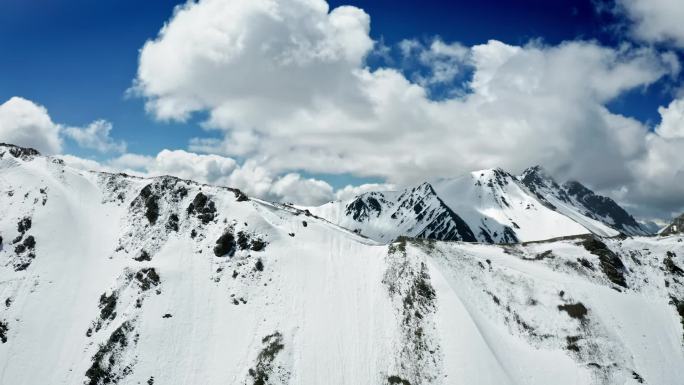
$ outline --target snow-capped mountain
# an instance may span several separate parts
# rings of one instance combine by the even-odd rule
[[[525,170],[520,178],[521,182],[542,202],[553,209],[564,214],[577,221],[595,233],[607,236],[610,231],[605,226],[627,235],[647,235],[651,233],[641,225],[628,213],[613,200],[596,194],[577,181],[569,181],[561,185],[557,184],[539,165]]]
[[[474,385],[529,384],[679,384],[684,358],[684,246],[682,235],[603,239],[587,234],[556,241],[501,245],[404,239],[388,244],[376,242],[335,225],[304,210],[247,197],[238,190],[168,177],[145,179],[125,175],[79,171],[29,149],[0,144],[0,383],[16,385],[51,384],[209,384],[470,384]],[[461,225],[471,219],[448,208],[454,203],[436,197],[459,184],[453,181],[430,188],[426,184],[390,204],[373,195],[381,209],[367,198],[355,213],[373,216],[388,207],[399,214],[421,211],[423,224],[454,239],[476,237]],[[492,195],[481,194],[483,205],[505,196],[510,222],[526,224],[524,215],[514,210],[525,198],[522,187],[497,171],[491,174],[491,188],[483,176],[473,175],[471,182],[482,181]],[[566,218],[540,204],[538,209]],[[501,227],[487,226],[490,236]],[[392,219],[392,212],[378,214]]]
[[[538,166],[525,171],[522,176],[517,177],[501,169],[481,170],[456,178],[442,179],[398,192],[373,192],[362,194],[350,200],[331,202],[319,207],[307,208],[312,212],[337,224],[381,242],[387,242],[401,235],[431,239],[473,241],[488,243],[508,243],[532,241],[591,233],[602,236],[616,236],[622,232],[629,235],[648,234],[636,221],[611,199],[597,195],[576,182],[568,182],[561,187]],[[430,229],[440,228],[440,218],[449,218],[447,228],[456,228],[458,232],[435,232]],[[423,201],[435,202],[426,206]]]
[[[684,233],[684,213],[674,219],[671,223],[659,231],[659,234],[664,236],[668,235],[679,234]]]
[[[469,226],[440,199],[431,185],[426,182],[418,186],[399,192],[372,192],[363,194],[344,204],[329,204],[319,207],[309,208],[310,211],[337,224],[381,242],[390,242],[402,235],[429,239],[452,240],[475,242],[477,238]],[[371,227],[362,225],[367,223],[372,223]]]
[[[589,233],[587,229],[575,221],[545,206],[532,196],[513,175],[501,169],[476,171],[458,178],[442,179],[434,182],[435,191],[454,212],[461,215],[478,236],[478,241],[490,243],[505,243],[533,241]]]

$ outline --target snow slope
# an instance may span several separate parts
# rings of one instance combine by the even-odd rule
[[[538,199],[549,207],[571,218],[584,226],[593,233],[603,236],[613,236],[620,232],[629,235],[650,235],[649,231],[640,224],[626,211],[610,198],[598,195],[576,181],[569,181],[559,186],[539,165],[525,170],[519,179]]]
[[[246,197],[237,190],[166,177],[150,179],[75,170],[54,159],[15,147],[0,146],[0,343],[0,384],[459,384],[679,384],[684,363],[684,245],[681,235],[654,238],[600,239],[586,236],[550,242],[498,246],[455,242],[416,240],[382,244],[334,225],[303,210]],[[423,201],[431,210],[440,207],[437,201]]]
[[[500,169],[476,171],[458,178],[444,179],[434,182],[435,191],[453,211],[462,216],[477,235],[479,240],[483,242],[506,243],[539,240],[572,235],[585,234],[590,232],[578,223],[567,217],[542,205],[521,186],[514,176]]]

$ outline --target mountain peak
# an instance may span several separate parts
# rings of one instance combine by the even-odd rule
[[[524,170],[520,177],[521,182],[534,193],[537,187],[559,188],[558,184],[553,178],[547,171],[546,169],[539,165],[535,165]]]
[[[545,179],[550,178],[550,177],[546,171],[543,167],[539,165],[535,165],[527,168],[522,172],[521,177],[521,178],[530,177],[537,177]]]
[[[512,175],[501,167],[494,167],[496,168],[483,169],[470,172],[472,176],[479,178],[485,178],[498,177],[496,176],[503,177],[510,176]]]
[[[540,165],[536,165],[526,168],[523,172],[523,173],[534,172],[541,172],[545,171],[543,167]]]
[[[645,233],[638,223],[615,203],[607,198],[598,196],[578,182],[569,182],[561,187],[540,165],[527,168],[519,178],[499,167],[475,171],[459,177],[439,179],[431,183],[426,182],[398,191],[377,192],[361,194],[347,202],[333,202],[317,208],[311,208],[312,212],[333,222],[380,242],[390,241],[401,235],[413,237],[453,240],[476,241],[487,243],[512,243],[589,233],[605,236],[616,236],[621,232],[632,235]]]
[[[435,194],[432,184],[426,181],[420,184],[415,188],[413,188],[417,191],[421,191],[427,194]]]
[[[400,236],[408,236],[428,239],[451,240],[474,242],[478,240],[468,226],[465,221],[444,204],[435,191],[431,183],[424,183],[398,191],[373,192],[361,194],[348,201],[341,201],[331,202],[320,207],[310,208],[311,213],[327,219],[332,222],[380,242],[390,242]]]
[[[25,159],[29,159],[35,156],[41,156],[40,152],[35,149],[27,147],[23,147],[11,144],[5,143],[0,143],[0,155],[8,151],[13,157],[18,158]]]
[[[677,217],[667,226],[660,231],[659,234],[664,236],[677,234],[680,233],[684,233],[684,214]]]
[[[562,185],[567,190],[568,194],[580,197],[583,197],[594,194],[593,192],[581,183],[575,180],[569,180]]]

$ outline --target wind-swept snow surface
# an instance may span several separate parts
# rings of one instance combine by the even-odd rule
[[[248,198],[237,190],[199,184],[170,177],[149,179],[74,170],[54,159],[17,147],[0,147],[0,383],[16,385],[53,384],[461,384],[679,384],[684,363],[684,244],[682,236],[597,239],[588,235],[558,241],[510,245],[491,245],[404,239],[387,245],[368,239],[301,210]],[[471,219],[443,209],[441,199],[432,197],[421,203],[449,219],[439,230],[461,240],[471,236],[461,224]]]

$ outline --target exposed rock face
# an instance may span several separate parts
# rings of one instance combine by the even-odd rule
[[[25,160],[29,160],[35,156],[41,155],[38,151],[32,148],[22,147],[11,144],[4,143],[0,143],[0,147],[4,148],[4,152],[16,158],[24,159]]]
[[[402,235],[406,235],[429,239],[450,240],[473,242],[478,240],[466,222],[449,208],[437,195],[430,183],[424,183],[416,187],[399,192],[373,192],[360,195],[344,206],[342,225],[354,230],[359,229],[360,233],[375,239],[390,241]]]
[[[647,233],[636,220],[614,201],[610,198],[598,195],[584,186],[580,183],[576,181],[569,181],[563,185],[564,189],[571,198],[580,203],[586,210],[585,214],[593,218],[609,224],[614,228],[626,234],[633,235],[639,234],[644,235]]]
[[[590,237],[582,243],[586,250],[599,257],[600,266],[603,272],[604,272],[611,282],[623,287],[627,287],[626,281],[625,279],[626,269],[621,259],[602,242],[594,237]]]
[[[196,215],[200,219],[203,224],[207,224],[215,219],[216,211],[215,203],[211,199],[201,192],[199,192],[194,198],[192,203],[188,207],[186,212],[190,215]]]
[[[233,256],[236,250],[236,245],[235,238],[231,231],[227,231],[218,238],[216,242],[216,246],[214,248],[214,252],[215,256],[220,257],[229,256]]]
[[[664,236],[684,233],[684,213],[673,220],[671,224],[662,229],[659,234]]]
[[[650,232],[640,224],[625,210],[610,198],[598,195],[577,181],[569,181],[560,185],[539,166],[534,166],[525,170],[520,178],[521,182],[542,202],[554,210],[572,215],[569,211],[573,211],[578,214],[591,219],[627,235],[648,235]]]

